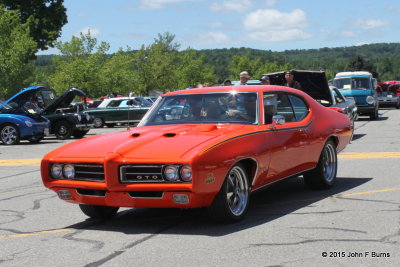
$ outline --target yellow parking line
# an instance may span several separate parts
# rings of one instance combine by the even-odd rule
[[[38,235],[45,234],[56,233],[70,231],[74,229],[68,228],[63,228],[65,229],[48,230],[36,232],[31,233],[19,234],[10,235],[4,236],[0,236],[0,240],[2,239],[13,238],[22,237],[26,237]]]
[[[4,160],[0,160],[0,166],[17,166],[32,165],[37,166],[35,165],[40,165],[41,159],[42,158],[35,158],[31,159],[16,159]]]
[[[370,194],[386,192],[395,191],[399,191],[400,189],[400,188],[388,188],[390,189],[375,190],[363,192],[353,193],[344,194],[334,195],[330,197],[332,198],[336,198],[352,196],[361,195]]]
[[[400,152],[365,152],[361,153],[351,152],[343,152],[345,153],[340,153],[338,156],[339,159],[349,160],[350,159],[361,159],[380,158],[400,158]]]

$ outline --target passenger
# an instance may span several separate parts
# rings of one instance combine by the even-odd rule
[[[288,71],[286,71],[285,74],[286,83],[283,85],[285,86],[301,90],[302,89],[301,85],[298,81],[294,80],[294,71],[292,70]]]
[[[262,85],[270,85],[270,80],[269,76],[265,75],[263,75],[260,79]]]

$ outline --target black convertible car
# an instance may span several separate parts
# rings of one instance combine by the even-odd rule
[[[36,110],[42,115],[50,121],[50,134],[54,134],[59,139],[66,139],[71,137],[80,138],[84,136],[90,129],[93,125],[93,117],[80,108],[73,107],[71,104],[76,96],[85,98],[86,94],[82,90],[75,88],[68,89],[61,95],[57,97],[54,90],[43,86],[31,86],[19,92],[6,101],[7,104],[13,104],[24,105],[26,109],[31,109]]]

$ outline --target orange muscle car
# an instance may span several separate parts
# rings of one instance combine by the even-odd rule
[[[298,90],[280,86],[230,86],[183,90],[164,94],[151,108],[136,127],[124,131],[90,137],[67,144],[49,153],[42,159],[41,172],[44,185],[57,193],[60,199],[73,203],[77,203],[85,214],[94,218],[106,218],[116,214],[120,207],[165,208],[190,208],[207,207],[212,217],[221,221],[234,222],[243,218],[249,206],[250,193],[282,179],[302,175],[306,184],[312,188],[319,189],[330,188],[336,180],[337,166],[337,154],[350,142],[353,132],[353,125],[346,115],[321,105],[308,95]]]

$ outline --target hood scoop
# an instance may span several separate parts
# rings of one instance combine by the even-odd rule
[[[166,137],[172,137],[176,136],[176,133],[164,133],[163,136]]]
[[[139,137],[140,135],[140,133],[134,133],[130,136],[135,137]]]

